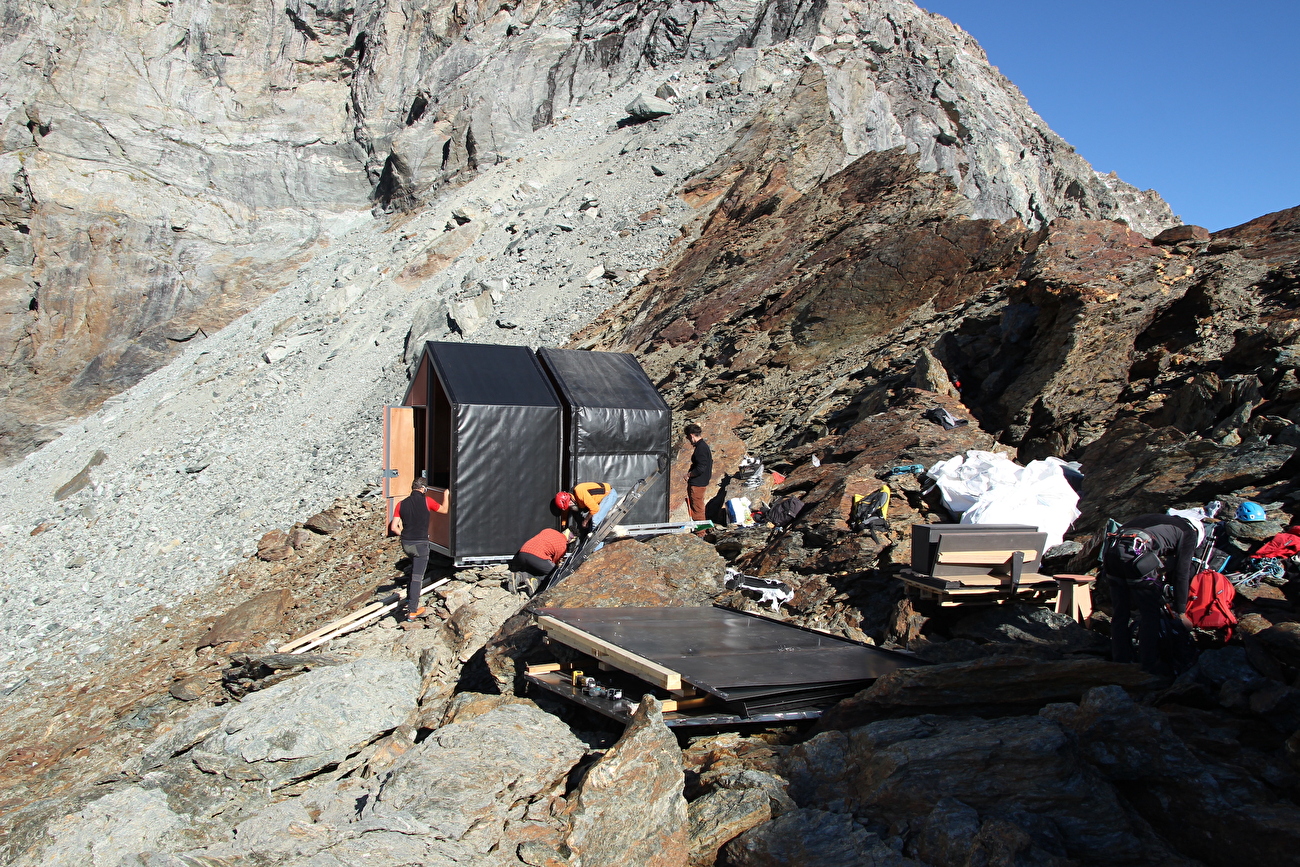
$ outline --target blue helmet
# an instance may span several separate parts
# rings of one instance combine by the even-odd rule
[[[1247,522],[1260,522],[1266,520],[1265,509],[1255,502],[1247,501],[1238,506],[1235,516],[1238,521]]]

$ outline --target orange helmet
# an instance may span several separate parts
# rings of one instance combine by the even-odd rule
[[[554,502],[556,507],[562,512],[568,511],[573,505],[574,501],[572,495],[566,491],[560,491],[555,495]]]

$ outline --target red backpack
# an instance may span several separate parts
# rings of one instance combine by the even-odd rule
[[[1194,627],[1208,629],[1227,628],[1226,640],[1231,638],[1233,626],[1237,623],[1237,619],[1231,608],[1235,595],[1235,587],[1222,573],[1205,568],[1191,579],[1186,614]]]

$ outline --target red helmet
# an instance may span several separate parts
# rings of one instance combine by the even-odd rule
[[[554,501],[555,505],[561,512],[568,511],[573,505],[574,501],[572,495],[566,491],[560,491],[555,496]]]

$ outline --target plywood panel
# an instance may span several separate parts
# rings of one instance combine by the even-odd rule
[[[382,460],[384,496],[390,500],[390,516],[393,503],[409,496],[414,478],[415,452],[415,435],[414,408],[407,406],[385,406],[383,414],[383,453]]]

